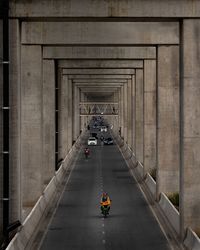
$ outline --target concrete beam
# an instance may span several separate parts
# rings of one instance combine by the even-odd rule
[[[51,24],[48,22],[22,22],[22,33],[21,42],[22,44],[49,45],[55,44],[68,45],[96,44],[100,45],[102,44],[111,45],[115,44],[116,45],[122,44],[129,45],[136,44],[140,45],[149,44],[179,44],[179,22],[107,22],[57,22],[51,22]]]
[[[89,88],[85,87],[87,88],[80,88],[82,92],[85,92],[83,93],[88,92],[86,93],[93,92],[100,92],[98,93],[105,92],[103,93],[108,92],[113,92],[118,90],[119,88],[110,87],[112,88],[109,87],[105,88],[97,88],[93,87]]]
[[[119,84],[115,83],[101,83],[103,84],[99,83],[98,84],[96,83],[90,83],[86,84],[88,83],[80,84],[76,84],[78,83],[74,84],[78,87],[83,88],[91,87],[89,88],[94,87],[106,88],[110,87],[108,88],[113,87],[120,87],[124,85],[124,83]]]
[[[43,48],[43,58],[46,59],[156,59],[156,48],[154,47],[127,47],[123,46],[111,47],[90,47],[86,46],[82,47],[81,46],[77,47],[45,46]]]
[[[100,80],[109,79],[109,81],[112,79],[123,79],[123,80],[127,79],[131,79],[131,75],[106,75],[102,74],[100,75],[68,75],[68,78],[73,80],[73,82],[76,78],[76,80],[79,79],[94,79],[96,82],[96,79],[102,79]]]
[[[102,68],[117,68],[124,69],[139,68],[143,68],[143,60],[59,60],[58,65],[58,67],[63,68],[93,68],[97,69]]]
[[[35,2],[28,2],[21,0],[16,1],[12,0],[10,2],[10,17],[20,17],[27,18],[32,17],[39,18],[43,17],[47,18],[72,17],[113,17],[121,17],[142,18],[156,17],[161,18],[174,17],[176,18],[181,17],[200,17],[200,3],[198,0],[188,1],[189,0],[175,1],[167,0],[163,1],[151,0],[152,1],[146,0],[141,1],[139,0],[118,0],[114,1],[88,0],[81,1],[79,0],[58,0],[55,2],[48,1],[48,4],[46,4],[46,0],[42,0]]]
[[[107,75],[131,75],[135,74],[135,69],[104,69],[98,68],[100,69],[63,69],[62,72],[63,75],[95,75],[102,75],[100,74]]]
[[[127,83],[127,80],[125,79],[94,79],[96,80],[92,79],[75,79],[74,78],[73,83],[78,84],[102,84],[106,83],[115,84],[115,83],[120,84]]]

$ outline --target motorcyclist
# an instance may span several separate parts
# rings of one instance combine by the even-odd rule
[[[88,158],[88,157],[90,153],[90,151],[88,147],[87,146],[84,150],[85,157]]]
[[[110,208],[111,204],[111,201],[107,193],[106,192],[102,192],[104,193],[102,194],[100,203],[101,205],[101,210],[103,214],[104,205],[105,206],[107,206],[108,210],[108,215],[109,213]]]

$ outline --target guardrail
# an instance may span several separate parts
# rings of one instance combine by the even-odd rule
[[[78,150],[80,149],[82,136],[79,136],[79,137],[76,142],[70,150],[63,161],[60,167],[56,172],[54,177],[51,180],[45,189],[43,193],[23,223],[18,232],[11,241],[6,249],[7,250],[21,250],[25,249],[29,241],[33,235],[35,230],[41,219],[45,214],[47,214],[53,201],[54,201],[55,195],[58,189],[61,185],[66,175],[67,171],[72,159],[75,155]]]
[[[130,170],[133,165],[134,167],[134,171],[135,171],[137,175],[136,177],[138,181],[143,180],[147,188],[149,193],[150,193],[154,200],[153,202],[157,204],[160,208],[166,217],[172,227],[177,234],[178,235],[180,235],[180,216],[179,212],[170,201],[167,196],[163,193],[160,194],[160,199],[158,202],[155,200],[156,196],[156,183],[149,173],[144,173],[144,169],[142,164],[138,161],[135,155],[130,148],[119,135],[117,136],[113,135],[113,137],[118,145],[120,149],[130,168]],[[186,232],[186,236],[184,242],[183,241],[184,246],[186,246],[188,250],[200,250],[200,239],[195,232],[193,232],[191,228],[187,228]],[[130,150],[132,154],[130,158],[130,152]],[[127,154],[129,154],[129,158],[128,156]]]

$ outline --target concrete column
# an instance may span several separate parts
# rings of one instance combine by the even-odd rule
[[[80,118],[80,124],[81,122],[80,128],[83,132],[84,131],[86,122],[85,123],[85,118],[86,117],[82,116]],[[84,102],[84,93],[82,92],[80,92],[80,101],[83,102]]]
[[[181,172],[180,200],[181,204],[181,210],[180,208],[181,218],[182,230],[189,226],[198,233],[200,233],[200,180],[200,116],[200,67],[199,69],[200,61],[199,53],[200,49],[200,19],[196,20],[184,20],[183,25],[183,61],[181,65],[182,69],[183,84],[181,106],[182,104],[182,111],[181,124],[183,124],[182,145],[181,157],[182,161]]]
[[[21,125],[21,121],[20,117],[21,115],[20,104],[21,100],[20,89],[20,57],[20,36],[19,21],[14,19],[10,21],[10,80],[10,138],[10,186],[11,190],[10,209],[10,220],[15,221],[19,219],[21,220],[22,201],[21,198],[21,159],[20,155],[21,145],[21,131],[20,127]],[[3,75],[0,73],[1,77]]]
[[[132,118],[133,112],[132,107],[133,109],[132,104],[132,79],[129,79],[127,85],[127,141],[129,146],[132,147]]]
[[[135,86],[136,88],[135,79],[135,75],[132,75],[131,83],[132,87],[131,96],[132,114],[132,140],[131,147],[134,153],[136,152],[136,128],[135,124],[136,120],[136,98],[135,93],[136,89]]]
[[[144,63],[144,172],[150,172],[151,169],[155,169],[156,167],[156,61],[154,60],[145,60]]]
[[[128,83],[126,83],[125,85],[124,83],[123,90],[123,97],[124,97],[123,101],[124,99],[123,104],[123,109],[124,117],[123,115],[124,119],[123,123],[124,133],[124,141],[127,142],[127,138],[128,124],[128,100],[127,98],[128,94],[127,96],[128,87]]]
[[[72,139],[73,141],[72,132],[73,134],[72,129],[72,123],[73,125],[72,121],[73,117],[72,100],[72,80],[68,79],[68,92],[67,96],[68,100],[67,110],[68,116],[68,123],[67,121],[68,125],[68,149],[69,151],[72,146]]]
[[[43,175],[42,173],[44,185],[47,185],[53,176],[55,171],[55,68],[54,61],[52,60],[43,60],[43,120],[42,124],[43,134],[43,165],[42,163]]]
[[[179,135],[180,131],[179,126],[179,62],[179,46],[159,46],[158,49],[158,95],[157,106],[158,110],[157,119],[157,175],[157,196],[161,192],[167,193],[171,193],[179,191],[179,167],[180,163],[179,160],[180,156],[179,145]]]
[[[42,140],[43,136],[42,135],[42,95],[42,53],[41,46],[36,46],[21,46],[21,164],[23,176],[22,179],[22,192],[23,206],[28,207],[32,207],[40,196],[42,192],[42,148],[43,150]]]
[[[2,59],[0,59],[0,105],[1,109],[3,105],[3,64],[1,63]],[[0,152],[3,152],[3,117],[2,108],[0,111]],[[3,58],[3,23],[1,19],[0,20],[0,58]],[[3,183],[3,155],[4,154],[0,153],[0,167],[1,165],[0,172],[0,183]],[[3,202],[0,202],[0,233],[2,233],[3,227],[2,223],[3,221]],[[0,185],[0,192],[1,198],[3,195],[3,185]]]
[[[144,120],[144,116],[143,99],[144,95],[143,88],[143,70],[141,69],[137,69],[136,72],[136,113],[136,119],[135,123],[136,129],[136,157],[143,165],[143,155],[144,131],[144,123],[143,125]]]
[[[73,141],[77,141],[76,140],[79,135],[79,129],[80,131],[79,126],[79,93],[78,89],[75,85],[74,83],[73,85]]]
[[[120,104],[119,102],[120,108],[120,121],[121,133],[121,137],[125,138],[124,137],[124,113],[123,109],[124,105],[124,96],[123,94],[124,90],[124,86],[122,86],[120,90]]]
[[[68,151],[68,146],[67,148],[68,140],[68,107],[67,109],[68,103],[68,94],[69,96],[68,89],[68,79],[66,75],[62,75],[60,80],[59,87],[59,159],[57,160],[64,159]]]

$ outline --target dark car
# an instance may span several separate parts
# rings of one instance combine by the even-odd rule
[[[112,145],[113,143],[113,139],[111,137],[107,137],[109,138],[104,139],[104,145]]]

